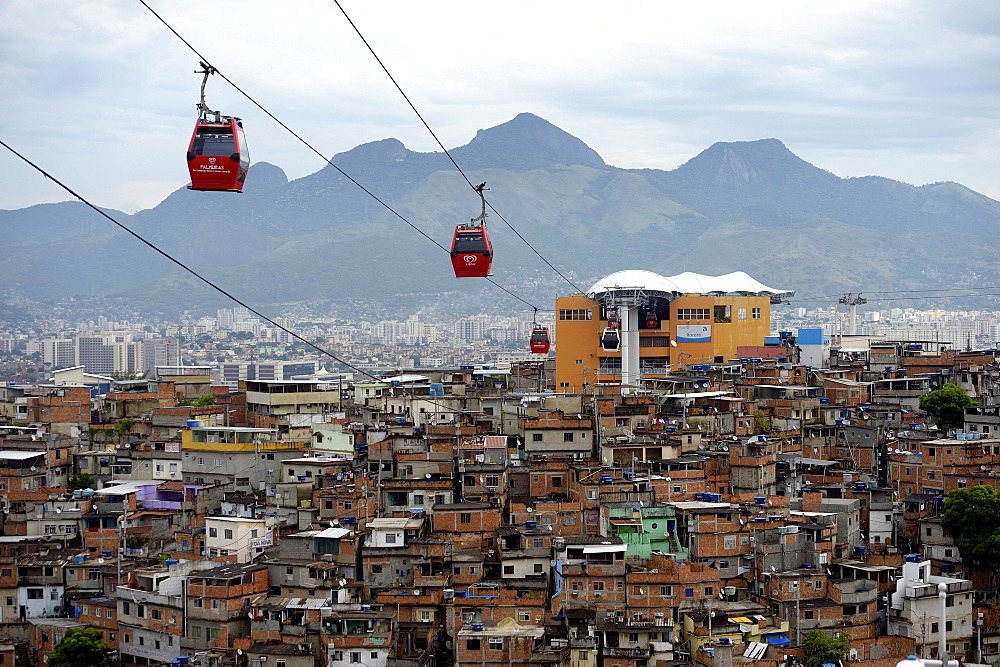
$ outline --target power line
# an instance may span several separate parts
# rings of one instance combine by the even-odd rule
[[[51,180],[72,196],[111,222],[142,243],[220,293],[271,325],[281,330],[324,355],[365,376],[377,381],[376,377],[329,352],[263,314],[231,293],[144,238],[140,235],[106,213],[88,200],[0,139],[2,146],[47,178]]]
[[[153,9],[147,4],[146,0],[138,1],[203,62],[244,97],[326,163],[332,167],[340,174],[372,198],[399,219],[443,251],[450,253],[450,249],[446,248],[422,230],[333,162],[304,138],[281,120],[209,62],[198,50]],[[506,289],[502,288],[507,293],[533,308],[534,306]],[[496,282],[491,280],[494,285],[500,287]]]
[[[339,0],[332,0],[338,8],[398,91],[450,161],[466,181],[471,188],[475,189],[476,187],[451,154],[395,78],[339,2]],[[560,271],[547,259],[491,204],[487,202],[489,207],[515,234],[523,242],[548,266],[565,281],[571,285],[578,293],[584,291]]]

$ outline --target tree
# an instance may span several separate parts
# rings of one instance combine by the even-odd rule
[[[114,429],[114,432],[119,442],[124,442],[131,433],[135,423],[134,418],[122,418],[117,424]]]
[[[919,404],[920,409],[933,416],[936,423],[941,430],[946,431],[961,428],[964,424],[964,407],[977,405],[960,386],[947,382],[942,388],[932,391],[925,395],[920,397]]]
[[[104,664],[107,650],[101,630],[94,628],[73,628],[68,630],[63,638],[55,647],[49,656],[47,667],[96,667]]]
[[[68,489],[72,491],[73,490],[90,488],[94,488],[95,482],[92,476],[87,473],[82,473],[80,474],[72,475],[69,480]]]
[[[118,381],[140,380],[148,378],[148,371],[113,371],[110,376],[113,380]]]
[[[982,485],[973,487],[957,489],[951,492],[945,502],[942,527],[955,541],[964,562],[970,564],[975,563],[991,569],[1000,568],[1000,523],[996,520],[1000,513],[1000,494],[992,487]]]
[[[851,647],[850,636],[843,632],[835,637],[828,634],[821,630],[813,630],[808,632],[804,640],[803,645],[806,657],[806,667],[821,667],[824,663],[841,664],[846,660]]]

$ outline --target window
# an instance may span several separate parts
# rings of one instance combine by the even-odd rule
[[[413,494],[413,504],[416,506],[420,506],[424,505],[425,499],[423,494]]]
[[[381,565],[372,565],[371,568],[371,572],[374,574],[381,574],[383,571],[383,566]]]
[[[805,619],[810,620],[814,619],[816,613],[812,610],[805,610],[803,613]]]
[[[759,308],[752,308],[752,319],[762,319],[761,309]]]
[[[718,569],[722,570],[727,569],[729,568],[730,564],[728,560],[720,560],[718,564]]]
[[[563,487],[563,478],[560,476],[552,476],[552,487]],[[567,435],[572,435],[571,433]]]
[[[605,583],[602,581],[594,581],[591,588],[595,591],[605,591]]]
[[[533,566],[533,572],[537,574],[542,573],[543,573],[543,564],[541,563],[534,563]]]
[[[742,308],[738,308],[738,319],[743,320],[747,319],[747,309],[744,307],[740,307]]]
[[[495,487],[499,486],[499,475],[493,474],[487,474],[486,477],[486,487]]]
[[[221,467],[223,464],[223,459],[221,458],[215,458],[215,467]]]
[[[578,660],[581,662],[585,662],[589,660],[590,651],[584,650],[580,650],[578,656]]]
[[[460,513],[459,519],[461,524],[471,524],[471,513]]]
[[[360,652],[350,652],[350,664],[361,664],[361,657],[362,657]]]
[[[214,538],[218,536],[218,532],[216,527],[210,527],[208,530],[208,536]]]
[[[713,596],[714,592],[714,591],[713,587],[709,587],[707,585],[704,589],[704,596],[709,597]]]
[[[564,432],[563,435],[564,442],[573,442],[574,440],[574,433],[572,432]]]
[[[713,318],[715,323],[727,323],[731,322],[731,307],[728,305],[717,305],[713,307]]]
[[[286,667],[286,660],[282,659],[277,659],[276,662],[276,667]]]
[[[544,538],[532,538],[532,548],[544,548]]]
[[[480,639],[466,639],[466,649],[470,651],[479,651],[481,648],[481,644]]]
[[[672,586],[668,585],[660,585],[660,596],[672,596],[673,594],[672,590]]]
[[[140,618],[144,618],[145,616],[145,608],[143,604],[137,604],[136,615],[136,616]]]
[[[387,533],[385,536],[385,540],[387,544],[397,544],[397,533]]]
[[[685,588],[685,597],[689,598],[694,597],[694,589],[692,588]]]
[[[130,608],[130,603],[126,601],[122,601],[122,614],[127,615],[131,613]]]
[[[44,529],[44,533],[47,535],[54,535],[56,532],[56,526],[54,525],[45,525]]]
[[[559,309],[559,320],[566,321],[588,321],[592,320],[592,309]]]
[[[154,608],[150,610],[150,618],[157,620],[162,620],[162,614],[160,609]]]
[[[192,606],[196,608],[202,608],[203,606],[203,600],[200,598],[194,598],[192,601]],[[126,609],[124,613],[128,613]]]
[[[543,440],[543,434],[541,433],[533,433],[532,436],[532,441],[535,442],[542,442]]]
[[[503,567],[503,571],[504,575],[512,575],[515,573],[515,569],[513,565],[504,565]]]
[[[499,637],[488,637],[488,648],[491,650],[503,650],[504,646],[504,642],[503,638]]]
[[[178,464],[174,463],[170,463],[169,466],[169,471],[170,473],[174,473],[178,472]]]
[[[419,617],[421,622],[431,622],[431,611],[427,610],[419,610]]]
[[[530,612],[528,611],[518,610],[518,622],[526,622],[530,621]]]
[[[676,319],[684,321],[699,320],[706,320],[710,319],[710,311],[706,308],[681,308],[676,310]]]
[[[231,529],[224,529],[224,539],[231,540],[233,539],[233,530]]]

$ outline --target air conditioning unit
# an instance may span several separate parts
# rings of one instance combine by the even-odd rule
[[[580,597],[579,596],[579,592],[577,591],[572,591],[571,593],[571,597],[574,598]]]
[[[600,598],[602,597],[602,593],[600,592],[595,592],[594,595],[595,598]]]

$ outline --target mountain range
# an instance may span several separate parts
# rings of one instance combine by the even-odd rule
[[[1000,285],[1000,268],[987,241],[1000,233],[1000,203],[956,183],[944,182],[917,187],[882,177],[842,178],[798,158],[777,139],[716,143],[672,171],[612,167],[584,142],[533,114],[523,113],[504,124],[478,132],[468,144],[449,151],[473,183],[487,182],[495,282],[540,308],[551,308],[554,297],[586,289],[596,278],[621,269],[645,269],[668,275],[689,271],[715,275],[741,270],[774,287],[795,290],[800,298],[851,291],[873,292]],[[359,300],[407,310],[485,311],[492,307],[523,310],[525,306],[484,280],[453,278],[447,251],[454,227],[480,214],[481,201],[444,153],[414,153],[396,139],[383,139],[334,156],[332,165],[292,182],[274,165],[259,162],[251,167],[243,194],[193,192],[181,187],[154,208],[129,215],[109,209],[105,212],[159,249],[254,306],[275,312],[282,304],[320,299],[336,304]],[[0,212],[0,293],[34,301],[93,296],[122,297],[144,312],[171,315],[229,305],[224,297],[81,203],[68,202]],[[519,236],[569,279],[560,278]]]

